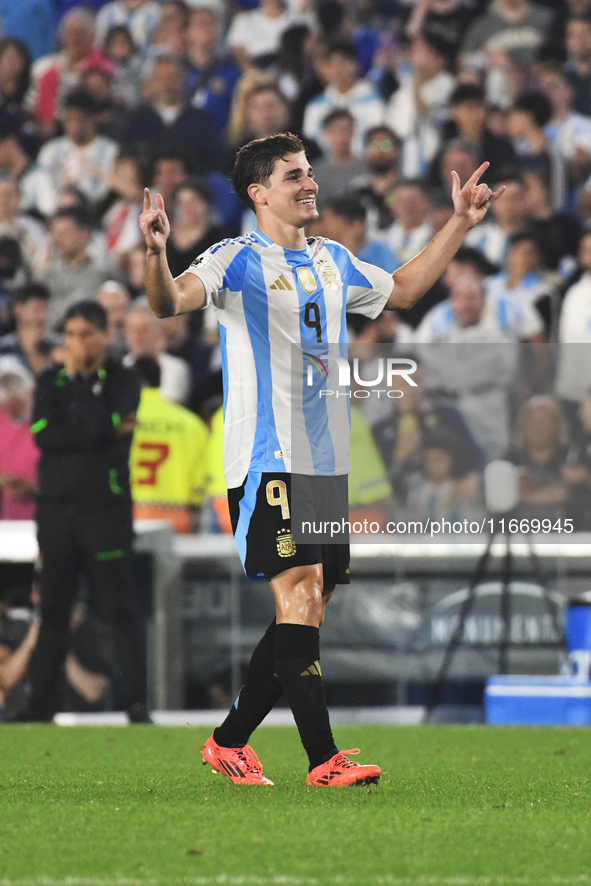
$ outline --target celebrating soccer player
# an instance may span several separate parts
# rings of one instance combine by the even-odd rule
[[[231,711],[203,747],[203,760],[237,784],[272,784],[248,742],[252,733],[285,692],[309,760],[308,785],[329,787],[378,782],[381,772],[377,765],[359,765],[337,749],[331,730],[320,669],[319,634],[326,604],[338,583],[349,583],[349,545],[295,544],[291,541],[291,403],[290,346],[343,341],[346,310],[374,318],[384,310],[408,309],[434,284],[458,249],[467,231],[480,221],[505,188],[493,192],[479,179],[489,165],[485,162],[462,187],[456,172],[452,173],[453,216],[420,254],[391,275],[358,259],[339,244],[320,237],[306,239],[305,226],[318,217],[316,206],[317,187],[301,141],[289,132],[251,141],[238,152],[232,178],[236,193],[256,213],[257,229],[249,235],[220,242],[198,257],[184,273],[173,279],[168,267],[165,248],[170,229],[162,197],[156,194],[154,209],[147,189],[140,221],[147,248],[146,293],[158,318],[196,310],[212,303],[219,323],[224,373],[224,465],[233,530],[246,575],[268,579],[276,601],[276,617],[252,654],[247,678]]]

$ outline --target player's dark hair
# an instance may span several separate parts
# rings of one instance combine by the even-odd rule
[[[550,121],[552,114],[552,109],[549,101],[545,95],[541,92],[532,90],[525,92],[518,96],[513,105],[513,110],[522,111],[531,114],[537,126],[542,128]]]
[[[349,196],[341,196],[329,199],[324,203],[324,208],[333,212],[338,217],[343,218],[350,222],[361,220],[365,221],[366,215],[366,208],[361,199]]]
[[[12,297],[14,304],[24,304],[31,300],[35,299],[45,301],[49,301],[50,297],[50,293],[46,286],[37,282],[31,282],[23,285],[16,289]]]
[[[355,122],[352,114],[346,108],[335,108],[324,117],[321,124],[322,128],[325,129],[336,121],[345,119],[353,123]]]
[[[450,97],[450,105],[453,107],[469,101],[477,102],[481,104],[485,103],[485,91],[480,85],[468,83],[460,83],[453,91]]]
[[[134,363],[134,368],[138,375],[143,385],[150,388],[159,388],[161,381],[161,371],[159,363],[154,357],[148,356],[139,356]]]
[[[254,204],[248,194],[248,187],[253,183],[266,184],[273,172],[277,161],[288,155],[303,152],[305,148],[301,140],[292,133],[288,132],[253,140],[245,145],[238,151],[232,174],[232,184],[237,194],[244,204],[254,210]]]
[[[106,331],[108,324],[107,312],[98,302],[90,299],[85,299],[72,304],[68,309],[65,314],[63,322],[64,327],[69,320],[79,317],[81,317],[101,331]]]

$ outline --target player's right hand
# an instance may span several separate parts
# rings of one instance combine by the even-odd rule
[[[148,188],[144,188],[144,195],[143,210],[139,218],[139,222],[147,248],[154,253],[161,253],[165,248],[167,239],[170,233],[170,224],[164,208],[164,201],[160,194],[155,194],[155,208],[152,207],[150,192]]]

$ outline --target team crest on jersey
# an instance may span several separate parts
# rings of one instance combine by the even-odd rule
[[[300,284],[305,291],[311,296],[316,291],[317,285],[314,275],[311,269],[307,267],[297,267],[297,273]]]
[[[191,264],[191,267],[198,267],[201,269],[207,265],[212,259],[213,255],[209,253],[206,253],[196,258]]]
[[[332,266],[324,260],[318,262],[318,273],[323,283],[326,288],[338,290],[341,286],[341,282],[338,275]]]
[[[277,551],[280,557],[285,558],[293,556],[296,554],[296,546],[293,542],[292,538],[291,531],[287,529],[277,531]]]

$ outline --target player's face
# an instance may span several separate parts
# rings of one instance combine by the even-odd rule
[[[273,172],[264,190],[266,204],[273,214],[282,219],[283,222],[299,227],[303,227],[319,216],[316,206],[316,197],[318,190],[318,186],[313,178],[313,172],[304,152],[288,155],[277,161]]]

